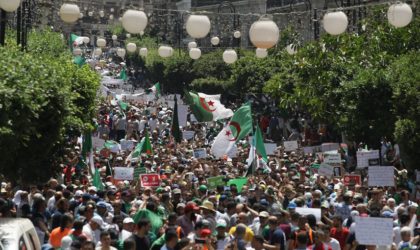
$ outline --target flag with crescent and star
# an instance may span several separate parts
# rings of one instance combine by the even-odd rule
[[[202,93],[186,92],[185,94],[186,100],[190,107],[194,115],[199,122],[217,121],[218,120],[227,118],[232,117],[233,113],[232,109],[227,109],[220,101],[220,95],[209,95]]]
[[[252,133],[252,122],[251,107],[249,103],[247,103],[240,107],[234,114],[232,118],[222,130],[215,139],[213,143],[211,148],[211,152],[216,158],[220,158],[227,154],[237,142],[241,140],[249,134]]]

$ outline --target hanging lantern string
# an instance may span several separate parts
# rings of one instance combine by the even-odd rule
[[[235,15],[240,16],[244,16],[253,17],[251,16],[260,17],[265,15],[278,16],[286,16],[303,14],[307,14],[312,12],[312,10],[298,11],[288,12],[284,13],[278,12],[280,13],[268,13],[264,14],[258,13],[223,13],[204,11],[190,11],[170,9],[150,8],[151,12],[155,11],[170,12],[182,13],[202,15],[209,15],[230,16]],[[318,11],[326,12],[339,10],[344,11],[355,10],[361,8],[367,8],[379,6],[384,6],[393,4],[396,1],[389,1],[387,2],[373,3],[356,5],[345,7],[341,7],[331,8],[324,10],[320,10]]]

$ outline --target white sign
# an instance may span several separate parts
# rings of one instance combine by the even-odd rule
[[[322,145],[321,143],[321,148],[322,152],[325,152],[334,150],[338,150],[339,148],[339,143],[323,143]]]
[[[179,126],[184,127],[187,125],[188,106],[189,105],[178,104],[178,118]]]
[[[317,208],[309,208],[297,207],[295,211],[301,215],[306,215],[304,216],[311,214],[315,216],[318,223],[319,222],[321,221],[321,209]]]
[[[386,187],[393,186],[395,185],[394,178],[394,167],[392,166],[370,166],[368,169],[368,185],[371,186],[382,186]]]
[[[296,141],[284,141],[283,144],[284,142],[284,147],[286,152],[293,151],[297,149],[298,147],[298,142]]]
[[[339,154],[325,154],[324,152],[324,163],[331,164],[340,164],[341,162],[341,155]]]
[[[321,152],[321,146],[308,146],[303,148],[304,154],[311,154],[319,152]]]
[[[357,168],[361,168],[368,167],[369,165],[369,159],[378,159],[379,157],[379,150],[374,150],[370,151],[357,151]]]
[[[323,176],[330,177],[334,174],[334,167],[328,164],[323,163],[321,164],[320,165],[320,166],[318,170],[318,174]]]
[[[267,155],[272,155],[276,154],[274,152],[277,148],[277,144],[275,143],[264,143],[264,145],[266,152]]]
[[[356,217],[356,225],[355,229],[356,239],[359,244],[364,245],[371,245],[388,246],[393,243],[393,219],[391,218],[362,217]]]
[[[105,142],[106,141],[102,139],[97,137],[93,137],[92,140],[92,145],[93,149],[99,149],[103,147]]]
[[[128,150],[130,151],[134,149],[134,141],[130,140],[121,139],[120,142],[121,150],[123,151]]]
[[[181,132],[183,133],[183,139],[189,140],[194,138],[195,132],[193,131],[185,131]]]
[[[206,149],[202,148],[197,148],[199,149],[195,149],[194,152],[194,157],[198,159],[202,158],[206,158],[207,156],[207,154]]]
[[[117,180],[133,180],[134,172],[134,168],[128,167],[114,167],[114,179]]]

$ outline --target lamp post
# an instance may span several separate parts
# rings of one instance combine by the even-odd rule
[[[218,13],[221,13],[224,8],[230,9],[229,10],[231,14],[232,12],[232,31],[228,33],[232,34],[231,35],[231,42],[230,44],[235,47],[239,47],[240,45],[240,38],[241,37],[237,38],[234,37],[232,32],[235,31],[236,31],[237,27],[239,27],[239,17],[236,13],[236,8],[231,2],[227,1],[223,1],[223,2],[219,4],[218,9]],[[216,25],[219,26],[219,24]]]
[[[22,1],[18,0],[0,0],[0,45],[4,46],[5,42],[5,36],[7,20],[7,13],[5,12],[12,12],[16,11],[19,7]]]

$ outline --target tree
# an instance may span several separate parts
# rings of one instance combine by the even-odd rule
[[[78,134],[90,126],[93,116],[96,91],[99,85],[99,77],[87,67],[79,68],[72,63],[69,49],[64,45],[65,41],[60,38],[59,34],[47,31],[44,33],[30,34],[29,52],[25,53],[10,42],[7,47],[0,47],[0,56],[2,60],[2,70],[0,74],[0,155],[0,171],[8,180],[12,180],[22,184],[40,183],[55,175],[56,172],[61,170],[57,163],[65,144],[65,138],[71,130]]]

